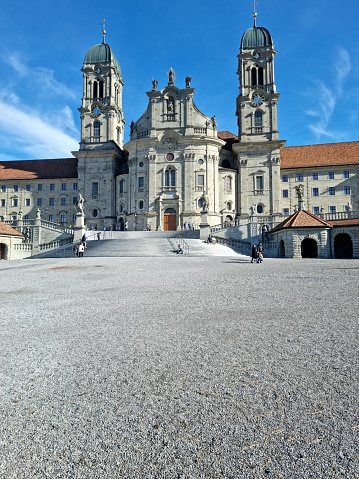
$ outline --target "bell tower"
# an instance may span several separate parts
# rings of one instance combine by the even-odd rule
[[[238,211],[240,215],[271,215],[280,213],[280,150],[286,142],[278,140],[277,104],[279,96],[276,90],[274,75],[274,61],[276,53],[272,37],[268,30],[262,27],[257,27],[257,21],[256,2],[254,2],[254,25],[243,34],[238,57],[239,93],[236,104],[236,114],[238,118],[238,143],[233,145],[233,150],[237,157],[239,175],[238,196]]]
[[[95,45],[88,51],[85,57],[82,69],[83,75],[83,93],[82,104],[79,110],[81,114],[81,138],[80,149],[88,149],[97,148],[102,144],[113,141],[121,148],[124,142],[124,128],[125,122],[122,107],[122,94],[123,84],[122,75],[119,63],[111,48],[106,42],[106,38],[105,21],[103,21],[103,28],[102,33],[103,39],[102,44]]]
[[[124,129],[125,123],[122,106],[122,97],[123,81],[119,63],[111,48],[106,42],[105,20],[103,23],[103,43],[94,46],[86,53],[82,69],[83,75],[83,92],[82,103],[79,109],[81,118],[81,138],[79,151],[72,152],[78,160],[78,188],[84,199],[84,203],[86,222],[89,227],[100,229],[113,227],[116,221],[116,176],[121,172],[127,172],[127,160],[122,148],[124,141]]]

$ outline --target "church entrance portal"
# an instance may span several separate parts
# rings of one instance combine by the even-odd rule
[[[302,241],[301,246],[301,252],[302,258],[318,258],[318,250],[317,243],[314,239],[310,238],[306,238]]]
[[[167,208],[164,212],[164,230],[167,231],[175,231],[177,228],[177,221],[176,211],[172,208]]]
[[[352,259],[353,257],[353,249],[352,240],[349,234],[344,233],[340,233],[335,236],[334,241],[334,255],[336,259]]]

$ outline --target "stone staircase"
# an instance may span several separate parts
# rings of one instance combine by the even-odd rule
[[[233,249],[223,245],[218,244],[214,245],[208,245],[199,239],[191,238],[180,239],[178,232],[173,231],[167,232],[126,231],[128,232],[112,231],[101,232],[101,240],[97,240],[97,234],[89,231],[87,235],[88,240],[84,255],[84,257],[147,257],[166,256],[171,257],[194,256],[229,256],[236,257],[241,256],[247,258]],[[39,258],[69,257],[73,256],[72,244],[71,246],[63,247],[55,251],[51,251],[35,256]],[[177,255],[175,251],[180,242],[185,253],[182,255]]]

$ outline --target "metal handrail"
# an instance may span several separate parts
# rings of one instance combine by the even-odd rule
[[[189,255],[190,253],[190,248],[188,244],[180,234],[177,234],[179,235],[175,237],[171,237],[169,240],[173,246],[172,242],[177,242],[175,243],[179,244],[183,251],[184,256],[185,255]]]

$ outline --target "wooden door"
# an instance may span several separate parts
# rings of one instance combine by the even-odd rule
[[[167,231],[176,231],[177,227],[176,222],[176,213],[165,213],[164,216],[164,230]]]

